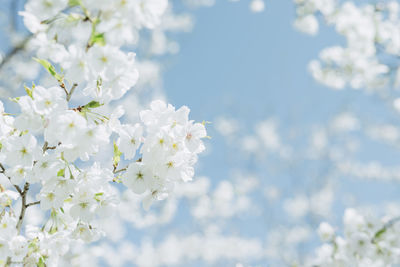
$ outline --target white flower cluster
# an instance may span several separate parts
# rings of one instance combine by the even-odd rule
[[[4,235],[0,234],[0,239],[3,243],[0,249],[1,260],[5,262],[8,258],[26,263],[57,262],[59,256],[67,251],[69,240],[82,240],[88,242],[97,239],[100,233],[96,226],[96,220],[109,213],[116,203],[118,192],[110,183],[119,181],[117,174],[122,173],[121,180],[129,188],[138,194],[148,191],[149,195],[144,202],[147,209],[153,200],[166,198],[176,182],[190,180],[194,174],[193,165],[197,159],[196,155],[205,149],[201,139],[206,136],[205,125],[188,120],[189,109],[185,106],[175,111],[175,107],[156,100],[151,105],[151,110],[141,111],[142,124],[121,124],[117,118],[109,119],[92,111],[98,106],[96,101],[81,107],[70,109],[61,88],[55,87],[46,89],[36,85],[29,96],[24,96],[16,99],[23,111],[14,118],[4,113],[1,101],[0,171],[8,178],[19,194],[1,187],[3,214],[0,220],[4,228]],[[120,135],[114,149],[114,171],[95,162],[87,167],[78,167],[82,161],[87,161],[110,142],[110,136],[114,132]],[[27,225],[25,237],[21,232],[22,222],[26,208],[39,203],[43,211],[49,210],[51,214],[49,221],[40,228]],[[133,159],[140,146],[140,158],[125,168],[117,170],[121,154],[127,159]],[[35,200],[27,204],[30,184],[36,184],[40,187]],[[21,214],[13,212],[18,204],[17,198],[21,199]],[[63,244],[63,250],[56,246],[49,246],[53,242]],[[19,250],[12,249],[14,240],[18,241]]]
[[[66,256],[63,263],[58,266],[146,266],[168,266],[190,265],[195,262],[207,266],[227,261],[247,261],[251,259],[263,259],[264,248],[262,240],[247,237],[240,233],[225,232],[226,227],[234,216],[246,217],[250,214],[256,204],[250,198],[258,186],[254,177],[241,176],[233,181],[224,180],[218,183],[217,188],[212,188],[211,178],[203,177],[197,177],[193,182],[177,184],[173,195],[166,200],[158,203],[156,208],[146,212],[140,208],[141,201],[145,196],[136,194],[129,190],[125,191],[117,208],[119,215],[110,217],[104,221],[107,238],[89,247],[76,246],[71,250],[73,258]],[[196,223],[195,229],[191,229],[187,232],[181,231],[175,234],[174,229],[182,220],[180,205],[186,203]],[[132,240],[127,240],[126,235],[138,230],[144,235]]]
[[[121,123],[120,118],[123,114],[119,108],[112,112],[108,103],[121,97],[136,83],[138,76],[133,53],[124,53],[119,46],[132,43],[141,28],[151,29],[157,25],[168,4],[168,0],[127,0],[114,2],[93,0],[56,0],[52,1],[30,0],[25,4],[24,22],[32,33],[38,61],[56,81],[57,85],[46,87],[33,85],[25,88],[27,95],[11,99],[19,105],[20,113],[8,114],[0,101],[0,226],[0,265],[22,264],[26,266],[57,266],[61,255],[65,255],[74,242],[92,242],[102,235],[101,220],[114,211],[118,201],[121,187],[115,185],[121,182],[135,193],[148,193],[143,205],[148,209],[152,201],[166,198],[176,183],[192,180],[197,156],[205,148],[201,139],[206,137],[206,130],[203,124],[189,120],[189,108],[183,107],[177,110],[172,105],[159,101],[152,101],[150,110],[140,111],[140,121],[135,124]],[[25,213],[34,205],[40,205],[41,210],[48,216],[43,223],[25,223]],[[114,151],[107,158],[108,162],[101,164],[94,156],[112,151],[112,143]],[[83,93],[84,97],[71,101],[72,97]],[[128,163],[126,168],[120,168],[122,162]]]
[[[42,1],[30,0],[26,2],[25,11],[20,14],[24,16],[24,23],[34,36],[31,42],[39,58],[49,60],[60,65],[63,70],[62,78],[71,85],[76,84],[79,88],[83,88],[84,94],[94,98],[102,103],[106,103],[112,100],[121,98],[137,82],[138,73],[135,67],[135,53],[126,54],[119,48],[123,45],[134,44],[139,37],[139,30],[143,28],[151,29],[160,23],[161,17],[164,13],[168,4],[168,0],[134,1],[112,1],[72,0]]]
[[[336,32],[346,38],[346,46],[335,46],[324,49],[319,55],[319,59],[311,62],[309,67],[314,79],[330,87],[339,89],[349,86],[353,88],[380,88],[389,84],[398,86],[398,68],[395,62],[400,52],[400,30],[399,10],[400,6],[397,1],[381,2],[374,4],[357,5],[350,1],[342,2],[335,0],[296,0],[298,17],[295,22],[295,27],[304,32],[314,35],[318,32],[319,25],[316,15],[321,15],[326,23],[335,27]]]
[[[308,262],[305,266],[322,266],[326,267],[335,266],[372,266],[379,267],[392,266],[400,263],[400,243],[398,239],[400,228],[398,223],[398,218],[382,221],[364,216],[354,209],[347,209],[343,218],[344,228],[344,237],[336,235],[334,228],[327,223],[321,223],[318,232],[321,238],[325,243],[316,252],[316,257]]]
[[[313,35],[317,34],[319,27],[318,20],[314,13],[320,13],[324,16],[331,16],[335,10],[336,0],[294,0],[295,4],[297,5],[296,8],[297,17],[293,25],[299,30],[303,32],[308,34]]]
[[[164,199],[173,188],[173,185],[178,181],[189,181],[193,178],[194,172],[193,165],[197,160],[197,154],[204,150],[204,146],[201,139],[206,137],[206,131],[204,125],[200,123],[195,123],[188,119],[189,111],[188,107],[182,107],[176,111],[172,105],[167,105],[161,101],[154,101],[151,105],[151,110],[142,111],[140,114],[141,119],[146,129],[146,136],[143,140],[143,127],[138,124],[133,126],[127,125],[121,125],[119,132],[119,136],[118,143],[126,159],[132,159],[134,156],[139,146],[142,157],[127,167],[126,171],[121,178],[122,182],[129,188],[136,193],[140,194],[148,192],[148,196],[144,200],[144,205],[146,210],[154,199]]]

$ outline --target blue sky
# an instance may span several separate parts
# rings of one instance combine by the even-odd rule
[[[319,51],[328,46],[343,44],[344,40],[335,33],[334,29],[321,25],[319,36],[311,37],[296,31],[292,26],[295,16],[293,1],[266,1],[266,11],[258,14],[250,13],[247,0],[234,3],[219,0],[213,8],[202,8],[195,11],[196,23],[192,33],[180,35],[178,39],[181,46],[181,52],[171,60],[164,76],[164,85],[170,102],[177,106],[188,105],[194,119],[212,121],[219,115],[227,115],[238,119],[244,128],[251,132],[251,128],[256,122],[271,116],[278,117],[283,133],[295,128],[299,136],[308,133],[306,129],[316,124],[322,124],[341,111],[351,111],[359,115],[366,121],[399,123],[399,115],[391,110],[375,96],[360,91],[349,89],[339,91],[330,89],[314,81],[307,69],[309,61],[317,58]],[[232,150],[227,148],[222,137],[218,135],[211,124],[208,128],[212,138],[209,142],[211,146],[211,153],[202,158],[198,173],[209,176],[215,181],[229,177],[231,170],[238,166],[237,158],[241,156],[236,154],[236,160],[232,160]],[[388,183],[374,182],[362,182],[352,179],[341,179],[339,193],[352,192],[357,198],[359,203],[377,203],[384,199],[398,199],[399,190]],[[360,160],[376,160],[389,165],[397,165],[399,157],[399,151],[389,146],[380,144],[376,145],[360,136],[361,149],[358,156]],[[297,180],[298,185],[307,180],[308,173],[315,166],[305,163],[304,167],[297,170],[296,176],[288,181]],[[273,177],[266,175],[265,179],[267,183],[275,183],[290,187],[292,183],[287,181],[290,172]],[[344,206],[337,205],[336,223],[340,223]],[[262,171],[263,166],[256,166],[252,171]],[[296,146],[304,146],[305,142],[297,141]],[[250,168],[244,162],[242,168]]]
[[[256,122],[273,115],[286,122],[282,127],[299,129],[324,122],[340,111],[347,110],[365,114],[365,117],[373,116],[377,121],[398,120],[398,114],[391,112],[373,96],[356,90],[332,90],[314,81],[307,69],[309,61],[317,58],[319,51],[326,47],[343,43],[342,39],[332,29],[321,25],[319,36],[311,37],[295,30],[292,25],[295,15],[294,6],[291,1],[266,1],[266,10],[262,13],[256,14],[249,12],[247,0],[234,3],[226,1],[218,1],[213,8],[202,8],[195,11],[195,26],[192,33],[179,35],[178,39],[182,50],[168,62],[164,77],[164,86],[170,101],[176,106],[187,105],[191,108],[191,114],[195,119],[212,121],[217,115],[228,115],[239,119],[244,127],[252,127]],[[217,149],[222,141],[214,132],[213,125],[209,125],[209,130],[212,136],[213,153],[216,158],[223,157]],[[215,163],[215,157],[208,157],[209,161],[205,158],[207,167]],[[392,154],[387,160],[393,159]]]

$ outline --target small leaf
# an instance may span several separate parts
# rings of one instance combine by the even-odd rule
[[[105,193],[101,192],[100,193],[96,193],[94,199],[98,202],[102,201],[101,200],[101,196]]]
[[[114,151],[113,162],[113,166],[116,166],[114,167],[118,166],[118,165],[120,161],[120,157],[122,154],[115,142],[114,140]]]
[[[58,177],[62,176],[63,178],[65,175],[65,169],[60,169],[57,174]]]
[[[69,6],[74,7],[72,6],[77,6],[82,5],[81,0],[69,0],[68,3]]]
[[[380,237],[386,232],[386,228],[383,228],[381,229],[377,232],[376,233],[374,237],[374,239],[378,239]]]
[[[91,46],[95,44],[97,44],[101,46],[104,46],[106,44],[104,36],[104,33],[93,33],[91,37],[89,42]]]
[[[14,102],[17,103],[18,103],[18,102],[20,99],[20,97],[16,97],[14,98],[9,98],[9,100]]]
[[[42,65],[53,77],[57,79],[57,81],[62,81],[63,77],[57,73],[54,67],[49,61],[42,59],[36,58],[32,58],[36,61]]]
[[[32,89],[28,87],[25,85],[24,86],[25,90],[28,96],[30,96],[31,99],[35,99],[33,97],[33,93],[34,87],[32,87]]]
[[[87,104],[83,106],[86,108],[96,108],[101,106],[105,104],[102,104],[96,101],[92,101]]]
[[[41,258],[40,256],[38,263],[37,262],[37,267],[46,267],[43,256]]]
[[[51,235],[57,232],[58,228],[57,230],[57,227],[51,227],[49,233]]]
[[[72,202],[72,198],[68,198],[63,201],[66,203]]]

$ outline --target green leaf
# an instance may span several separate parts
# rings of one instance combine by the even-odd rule
[[[378,239],[380,237],[386,232],[386,228],[385,227],[381,229],[377,232],[376,233],[374,237],[374,239]]]
[[[37,267],[46,267],[45,261],[43,257],[44,256],[40,257],[38,263],[37,262]]]
[[[114,140],[114,151],[113,162],[113,166],[117,167],[120,161],[120,157],[122,154],[122,153],[119,149],[115,142]]]
[[[91,46],[95,44],[97,44],[101,46],[104,46],[106,44],[104,36],[104,33],[98,33],[94,32],[91,36],[90,40],[89,42]]]
[[[36,58],[32,58],[36,61],[42,65],[53,77],[57,79],[59,82],[63,80],[63,77],[57,73],[54,67],[49,61],[42,59]]]
[[[25,90],[28,95],[28,97],[29,95],[31,99],[33,99],[33,95],[34,87],[32,87],[32,89],[28,87],[25,85],[24,86]]]
[[[20,97],[16,97],[14,98],[9,98],[9,100],[14,102],[17,103],[18,103],[18,102],[20,99]]]
[[[101,106],[105,104],[102,104],[96,101],[92,101],[87,104],[83,106],[86,108],[96,108]]]
[[[74,6],[78,6],[82,5],[82,4],[81,0],[69,0],[68,3],[68,5],[72,7]]]
[[[101,200],[101,196],[105,193],[101,192],[100,193],[96,193],[94,197],[94,199],[98,202],[102,201]]]
[[[58,231],[57,227],[51,227],[49,233],[51,235],[57,232]]]
[[[22,136],[28,133],[28,130],[25,130],[19,133],[21,134],[18,136]]]
[[[65,175],[65,169],[60,169],[57,174],[58,177],[62,176],[63,178]]]

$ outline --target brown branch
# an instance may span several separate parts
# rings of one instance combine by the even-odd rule
[[[68,92],[64,83],[62,80],[57,81],[59,82],[59,86],[63,89],[65,93],[67,98],[68,98],[69,92]]]
[[[21,229],[25,215],[26,209],[30,206],[35,204],[37,202],[26,204],[26,199],[30,184],[27,181],[24,186],[24,187],[23,191],[19,191],[20,194],[22,198],[21,209],[20,213],[16,227],[19,235],[21,230]],[[5,266],[10,266],[12,262],[12,258],[9,256],[7,258]]]
[[[22,189],[17,185],[13,184],[10,177],[6,176],[10,181],[13,185],[14,187],[20,195],[23,193]]]
[[[44,153],[48,150],[52,150],[56,149],[57,146],[48,146],[48,142],[46,140],[42,148],[43,153]],[[59,145],[62,143],[57,144]]]
[[[10,177],[5,175],[5,168],[0,162],[0,173],[4,174],[9,180],[10,182],[18,192],[21,196],[23,192],[22,192],[21,188],[17,185],[13,184]]]
[[[114,168],[113,173],[116,174],[120,172],[126,171],[127,169],[127,167],[117,170],[115,169],[117,168]]]
[[[27,192],[29,191],[29,187],[30,185],[27,181],[24,186],[24,189],[21,194],[22,200],[21,210],[18,221],[16,227],[19,234],[20,232],[22,225],[25,214],[25,212],[27,207],[26,200]]]
[[[30,207],[31,206],[40,204],[40,201],[35,201],[37,202],[34,202],[26,204],[26,208]]]

